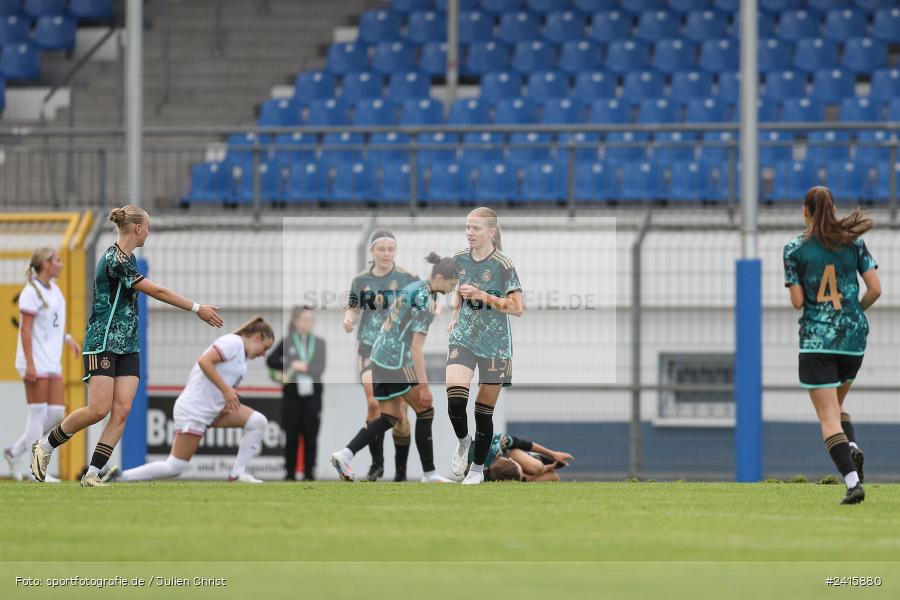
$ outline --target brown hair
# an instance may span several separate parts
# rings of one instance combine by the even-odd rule
[[[149,215],[144,209],[133,205],[127,205],[123,207],[112,209],[109,214],[109,221],[113,222],[120,229],[127,224],[141,224],[145,223]]]
[[[33,287],[45,309],[49,306],[39,288],[34,282],[33,275],[39,274],[43,267],[43,263],[51,259],[56,252],[55,249],[48,247],[39,247],[33,253],[26,274],[28,283]]]
[[[441,275],[446,280],[454,280],[459,278],[458,269],[455,260],[451,257],[443,257],[432,251],[425,258],[426,261],[433,265],[431,276]]]
[[[291,315],[288,324],[288,332],[292,334],[295,330],[293,325],[294,321],[305,313],[311,311],[315,311],[315,308],[310,305],[307,304],[303,305],[298,305],[293,307],[291,311]]]
[[[856,239],[874,227],[874,221],[858,208],[842,219],[838,219],[835,214],[836,210],[833,195],[829,188],[822,186],[816,186],[809,189],[804,198],[804,205],[810,218],[810,222],[805,233],[805,238],[815,237],[823,246],[830,250],[834,250],[838,247],[851,245]]]
[[[256,334],[260,334],[264,340],[274,340],[274,332],[271,326],[261,317],[258,316],[251,319],[239,327],[234,333],[243,337],[248,337]]]
[[[492,239],[493,246],[498,250],[502,250],[502,239],[501,230],[498,221],[497,213],[494,210],[487,207],[480,207],[471,211],[468,215],[485,219],[489,228],[495,228],[496,232]]]
[[[521,477],[516,463],[510,459],[503,457],[497,457],[488,469],[491,481],[520,481]]]

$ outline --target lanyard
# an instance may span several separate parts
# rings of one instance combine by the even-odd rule
[[[315,337],[311,333],[308,337],[307,347],[303,347],[300,337],[295,331],[292,335],[293,342],[296,350],[301,361],[309,363],[312,359],[315,352]]]

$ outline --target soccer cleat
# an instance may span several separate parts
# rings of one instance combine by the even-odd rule
[[[81,479],[81,487],[106,487],[109,485],[107,483],[103,482],[99,474],[95,472],[89,470]]]
[[[850,451],[852,460],[853,460],[860,482],[864,482],[864,475],[863,471],[864,457],[863,452],[858,448],[851,447]]]
[[[839,504],[855,504],[863,502],[865,498],[865,493],[861,484],[858,484],[852,488],[847,489],[846,494]]]
[[[11,453],[9,448],[4,448],[4,457],[6,460],[9,470],[10,477],[14,480],[18,481],[22,481],[22,475],[17,469],[17,462],[15,457]]]
[[[46,475],[46,470],[52,455],[52,451],[45,451],[39,441],[37,441],[32,444],[32,450],[31,473],[38,482],[44,482]]]
[[[472,442],[471,438],[467,436],[463,441],[458,441],[456,449],[451,459],[451,472],[458,477],[462,477],[465,475],[468,464],[468,458],[469,448]]]
[[[57,478],[53,476],[48,473],[48,474],[45,475],[45,483],[61,483],[61,479]]]
[[[100,477],[103,482],[107,483],[118,478],[121,474],[121,471],[118,466],[112,465],[103,472]]]
[[[420,479],[422,483],[453,483],[453,481],[442,476],[436,473],[432,473],[431,475],[424,476]]]
[[[484,482],[484,476],[483,472],[470,471],[462,482],[463,485],[475,485],[480,484]]]
[[[228,481],[229,482],[247,483],[256,484],[264,483],[264,481],[255,477],[249,473],[245,472],[237,477],[233,477],[229,476]]]
[[[373,482],[377,480],[384,475],[384,469],[382,465],[372,464],[365,478],[366,481]]]
[[[396,472],[392,481],[397,483],[402,482],[406,482],[407,480],[406,473],[404,472]]]
[[[354,481],[351,467],[349,463],[345,461],[340,451],[332,454],[330,461],[337,471],[340,479],[343,481]]]

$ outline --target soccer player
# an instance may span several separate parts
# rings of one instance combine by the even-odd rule
[[[99,260],[95,273],[92,308],[85,335],[83,357],[88,387],[88,405],[72,412],[46,436],[32,445],[32,475],[43,483],[53,450],[66,442],[76,433],[110,416],[91,458],[90,466],[80,482],[83,487],[104,486],[99,475],[121,437],[139,381],[140,369],[137,292],[142,292],[160,301],[196,314],[202,320],[213,327],[221,327],[223,322],[215,306],[197,304],[166,288],[153,283],[137,271],[133,250],[144,245],[149,234],[150,219],[148,213],[139,207],[130,205],[110,211],[109,219],[118,229],[117,242],[106,250]]]
[[[511,386],[512,368],[512,345],[509,315],[521,316],[525,310],[521,286],[513,262],[502,253],[501,232],[496,213],[492,209],[481,207],[469,212],[466,222],[466,234],[469,248],[455,254],[460,281],[455,308],[449,329],[450,335],[446,374],[449,418],[459,441],[450,463],[453,475],[460,479],[465,475],[464,484],[480,484],[484,479],[483,470],[493,435],[493,413],[501,388]],[[477,366],[479,374],[479,389],[475,405],[475,420],[476,426],[473,461],[466,476],[467,458],[472,441],[468,434],[466,410],[471,383]]]
[[[494,433],[485,463],[485,479],[493,481],[510,480],[536,482],[559,482],[559,476],[556,470],[568,465],[574,458],[571,454],[550,449],[536,443],[503,433]],[[473,457],[474,448],[470,447],[470,463]],[[507,462],[514,463],[510,466]]]
[[[343,324],[344,330],[351,333],[358,320],[358,370],[367,403],[367,424],[379,418],[380,414],[379,402],[374,398],[370,357],[375,340],[379,333],[387,311],[399,291],[418,279],[416,275],[398,266],[394,261],[397,250],[396,238],[392,232],[382,230],[372,233],[368,247],[372,258],[370,267],[353,277]],[[393,429],[393,437],[395,448],[395,481],[405,481],[411,439],[409,422],[406,416],[405,406],[401,406],[399,419]],[[369,445],[372,463],[366,477],[367,481],[375,481],[384,474],[384,437],[383,433],[374,438]]]
[[[52,247],[37,248],[33,253],[26,273],[27,281],[18,298],[18,305],[20,314],[15,366],[24,383],[27,407],[27,418],[24,432],[12,446],[4,449],[4,455],[9,466],[11,476],[17,480],[22,478],[16,464],[17,459],[35,441],[62,421],[65,414],[65,391],[62,376],[61,356],[64,343],[78,356],[81,351],[79,344],[66,331],[66,301],[60,289],[53,280],[61,274],[63,263],[58,253]]]
[[[850,416],[842,410],[847,394],[862,364],[869,327],[864,311],[874,304],[881,292],[876,263],[861,236],[873,227],[873,221],[857,209],[844,219],[838,219],[831,190],[817,185],[806,192],[803,204],[803,215],[807,225],[806,231],[784,246],[785,286],[789,288],[792,306],[803,311],[799,323],[799,377],[801,385],[807,389],[817,414],[826,448],[845,482],[847,490],[841,504],[855,504],[864,501],[863,476],[863,455],[857,444]],[[867,289],[860,300],[857,272],[862,276]]]
[[[257,316],[232,333],[222,336],[203,352],[192,368],[187,384],[177,399],[174,406],[175,436],[168,458],[124,471],[119,477],[119,481],[138,481],[179,477],[184,472],[209,427],[241,427],[243,431],[235,462],[228,478],[229,482],[263,483],[246,471],[246,466],[260,447],[269,422],[263,414],[241,404],[237,389],[247,370],[248,361],[266,354],[274,342],[274,333],[271,326],[261,318]]]
[[[422,482],[450,482],[436,473],[433,456],[432,427],[434,415],[432,395],[429,388],[424,358],[423,349],[428,329],[434,318],[437,308],[436,294],[449,294],[458,283],[456,263],[451,257],[442,258],[433,252],[426,258],[433,266],[429,281],[415,281],[406,286],[393,301],[390,310],[373,345],[371,356],[374,398],[380,402],[380,416],[360,430],[344,449],[333,454],[331,460],[341,479],[347,481],[354,480],[350,463],[355,454],[380,434],[395,426],[407,404],[413,407],[416,413],[415,438],[423,469]]]

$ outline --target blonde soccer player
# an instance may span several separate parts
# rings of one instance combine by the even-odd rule
[[[99,473],[105,465],[122,435],[139,382],[140,367],[137,293],[142,292],[160,301],[195,314],[206,323],[219,328],[223,323],[215,306],[197,304],[173,291],[152,282],[138,272],[133,251],[145,245],[150,231],[150,218],[147,211],[132,205],[111,210],[109,220],[116,225],[118,234],[116,243],[108,248],[99,259],[95,272],[92,307],[84,339],[83,359],[88,389],[88,405],[72,412],[46,436],[32,445],[32,475],[39,481],[45,481],[46,469],[54,450],[67,441],[76,433],[110,416],[91,458],[90,466],[80,482],[83,487],[104,486]]]
[[[467,248],[454,256],[459,274],[457,300],[449,328],[450,337],[446,373],[449,418],[458,439],[457,447],[451,459],[452,474],[469,485],[482,483],[484,467],[493,436],[493,413],[502,387],[510,387],[512,375],[512,341],[509,316],[521,316],[525,309],[521,284],[511,259],[502,253],[501,231],[496,212],[489,208],[481,207],[469,212],[466,221]],[[472,440],[468,434],[466,410],[471,383],[477,367],[479,375],[479,389],[474,406],[476,427],[474,443],[473,461],[466,475],[467,458]]]
[[[66,300],[54,280],[60,276],[63,268],[61,257],[53,248],[43,247],[34,250],[26,275],[26,284],[18,296],[19,320],[15,366],[24,383],[27,406],[27,418],[24,432],[12,446],[3,450],[13,479],[22,479],[16,461],[31,444],[62,421],[65,415],[65,402],[61,360],[64,343],[78,356],[82,348],[66,330]]]

